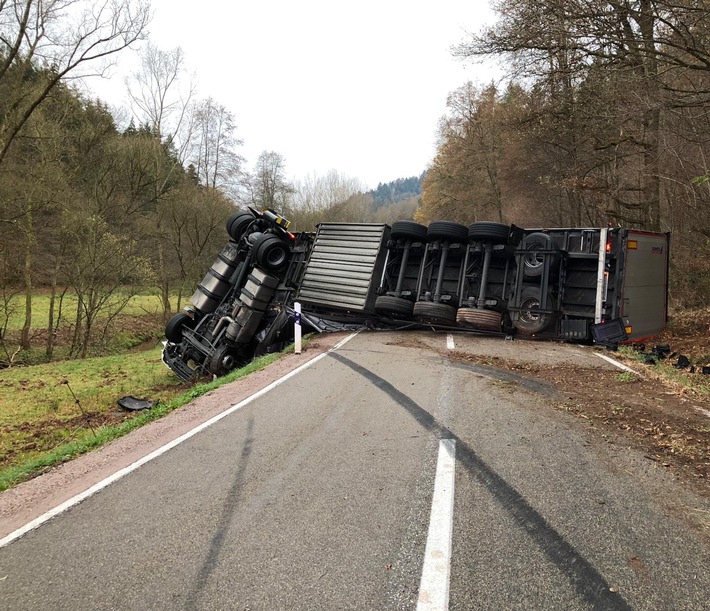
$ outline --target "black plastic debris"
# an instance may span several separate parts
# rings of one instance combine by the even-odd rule
[[[647,355],[644,355],[643,363],[649,365],[655,365],[657,362],[653,355],[649,354],[645,354]]]
[[[654,347],[652,351],[659,359],[664,359],[670,354],[671,350],[670,346],[667,344],[659,344]]]
[[[689,367],[690,365],[690,360],[684,355],[679,355],[678,358],[677,362],[673,365],[674,368],[681,369],[685,369]]]
[[[118,400],[117,399],[117,404],[123,409],[131,411],[137,411],[145,409],[150,409],[159,403],[158,401],[152,402],[147,399],[142,399],[131,396],[125,396]]]
[[[592,334],[595,343],[605,346],[611,349],[618,349],[618,344],[628,339],[623,321],[620,317],[603,323],[593,324],[590,327]]]
[[[704,375],[710,375],[710,366],[703,366],[701,370],[701,373]]]

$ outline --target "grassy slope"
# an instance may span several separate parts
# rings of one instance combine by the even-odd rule
[[[192,386],[184,384],[161,362],[160,347],[146,352],[10,369],[0,372],[0,492],[27,479],[47,468],[99,446],[169,412],[210,390],[261,368],[278,358],[279,354],[265,356],[213,382]],[[116,400],[127,394],[161,402],[149,411],[135,413],[121,411],[116,405]]]

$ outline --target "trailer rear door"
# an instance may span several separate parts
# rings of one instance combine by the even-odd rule
[[[657,335],[665,329],[667,317],[669,245],[669,234],[652,233],[630,230],[626,239],[624,273],[621,306],[621,314],[631,340],[638,340]]]
[[[296,299],[304,304],[321,308],[354,312],[374,312],[374,304],[387,250],[384,246],[389,235],[389,228],[386,224],[323,223],[318,226],[318,230]]]

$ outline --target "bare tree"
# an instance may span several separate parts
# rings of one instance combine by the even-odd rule
[[[267,209],[273,209],[279,212],[284,212],[289,206],[294,189],[292,185],[285,180],[285,160],[282,155],[273,151],[263,151],[257,160],[253,174],[250,181],[250,203],[258,208]]]
[[[294,203],[297,207],[307,210],[321,210],[345,201],[352,195],[366,190],[364,185],[359,179],[349,177],[333,169],[322,175],[313,173],[295,184]]]
[[[626,208],[622,213],[649,229],[661,229],[660,157],[661,111],[667,104],[667,74],[679,69],[710,71],[706,32],[710,22],[710,11],[690,1],[613,0],[608,2],[590,3],[585,0],[501,0],[498,4],[501,18],[494,28],[459,46],[458,54],[465,57],[504,55],[511,57],[516,67],[528,76],[543,76],[551,82],[562,82],[565,86],[562,103],[574,104],[572,85],[582,82],[593,69],[606,71],[605,78],[624,79],[627,95],[633,92],[634,100],[625,105],[625,111],[636,107],[634,133],[629,134],[628,123],[623,137],[628,145],[635,144],[642,163],[640,172],[641,184],[636,196],[628,201],[617,199],[616,203]],[[597,146],[611,148],[619,143],[612,140]],[[692,90],[696,103],[701,92],[696,89]]]
[[[371,197],[365,202],[365,196],[359,197],[367,190],[359,179],[349,177],[333,169],[322,175],[314,173],[293,185],[293,192],[289,204],[285,212],[292,221],[295,227],[305,230],[312,230],[315,225],[325,220],[336,221],[354,220],[363,222],[372,205]]]
[[[193,151],[191,159],[201,184],[209,188],[221,190],[235,199],[240,185],[241,167],[244,160],[235,150],[244,143],[235,136],[236,128],[233,114],[222,105],[215,102],[211,97],[196,104],[193,111],[192,128]]]
[[[180,78],[185,77],[184,54],[180,47],[167,51],[159,50],[155,45],[148,43],[140,51],[141,63],[140,68],[127,83],[129,97],[133,104],[133,113],[139,124],[148,125],[153,132],[172,144],[180,162],[185,163],[187,151],[190,143],[190,104],[195,92],[191,78],[186,85]]]
[[[449,95],[447,101],[448,114],[440,121],[438,152],[424,181],[421,209],[416,213],[419,221],[429,221],[444,217],[465,222],[487,219],[503,220],[503,209],[500,175],[502,136],[501,120],[503,113],[495,85],[480,88],[469,82]]]
[[[65,236],[73,252],[66,269],[66,281],[75,292],[78,299],[71,355],[85,358],[98,321],[103,317],[101,339],[105,337],[116,316],[124,309],[139,286],[152,280],[148,261],[136,253],[136,241],[128,236],[120,236],[109,231],[108,224],[98,215],[85,216],[74,211],[66,216]]]
[[[144,0],[105,0],[95,3],[88,0],[1,0],[0,5],[0,98],[0,165],[5,158],[12,143],[35,111],[59,82],[68,79],[88,76],[90,71],[102,73],[111,57],[141,38],[149,20],[149,4]],[[45,69],[38,73],[37,67]]]
[[[129,97],[133,103],[133,114],[139,124],[149,129],[153,142],[144,142],[142,147],[152,158],[154,214],[145,231],[151,234],[156,247],[157,269],[163,307],[163,314],[166,319],[171,315],[172,308],[170,303],[171,281],[166,246],[169,242],[167,199],[188,156],[192,138],[191,111],[194,88],[191,82],[185,87],[181,80],[184,75],[184,54],[180,48],[164,51],[149,43],[140,51],[141,63],[139,70],[126,82]],[[166,158],[164,146],[172,149],[176,155]]]

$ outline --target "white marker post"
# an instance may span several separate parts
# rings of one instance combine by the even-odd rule
[[[301,305],[299,302],[295,302],[294,305],[295,318],[294,325],[295,353],[296,354],[301,354],[302,349],[301,324]]]

